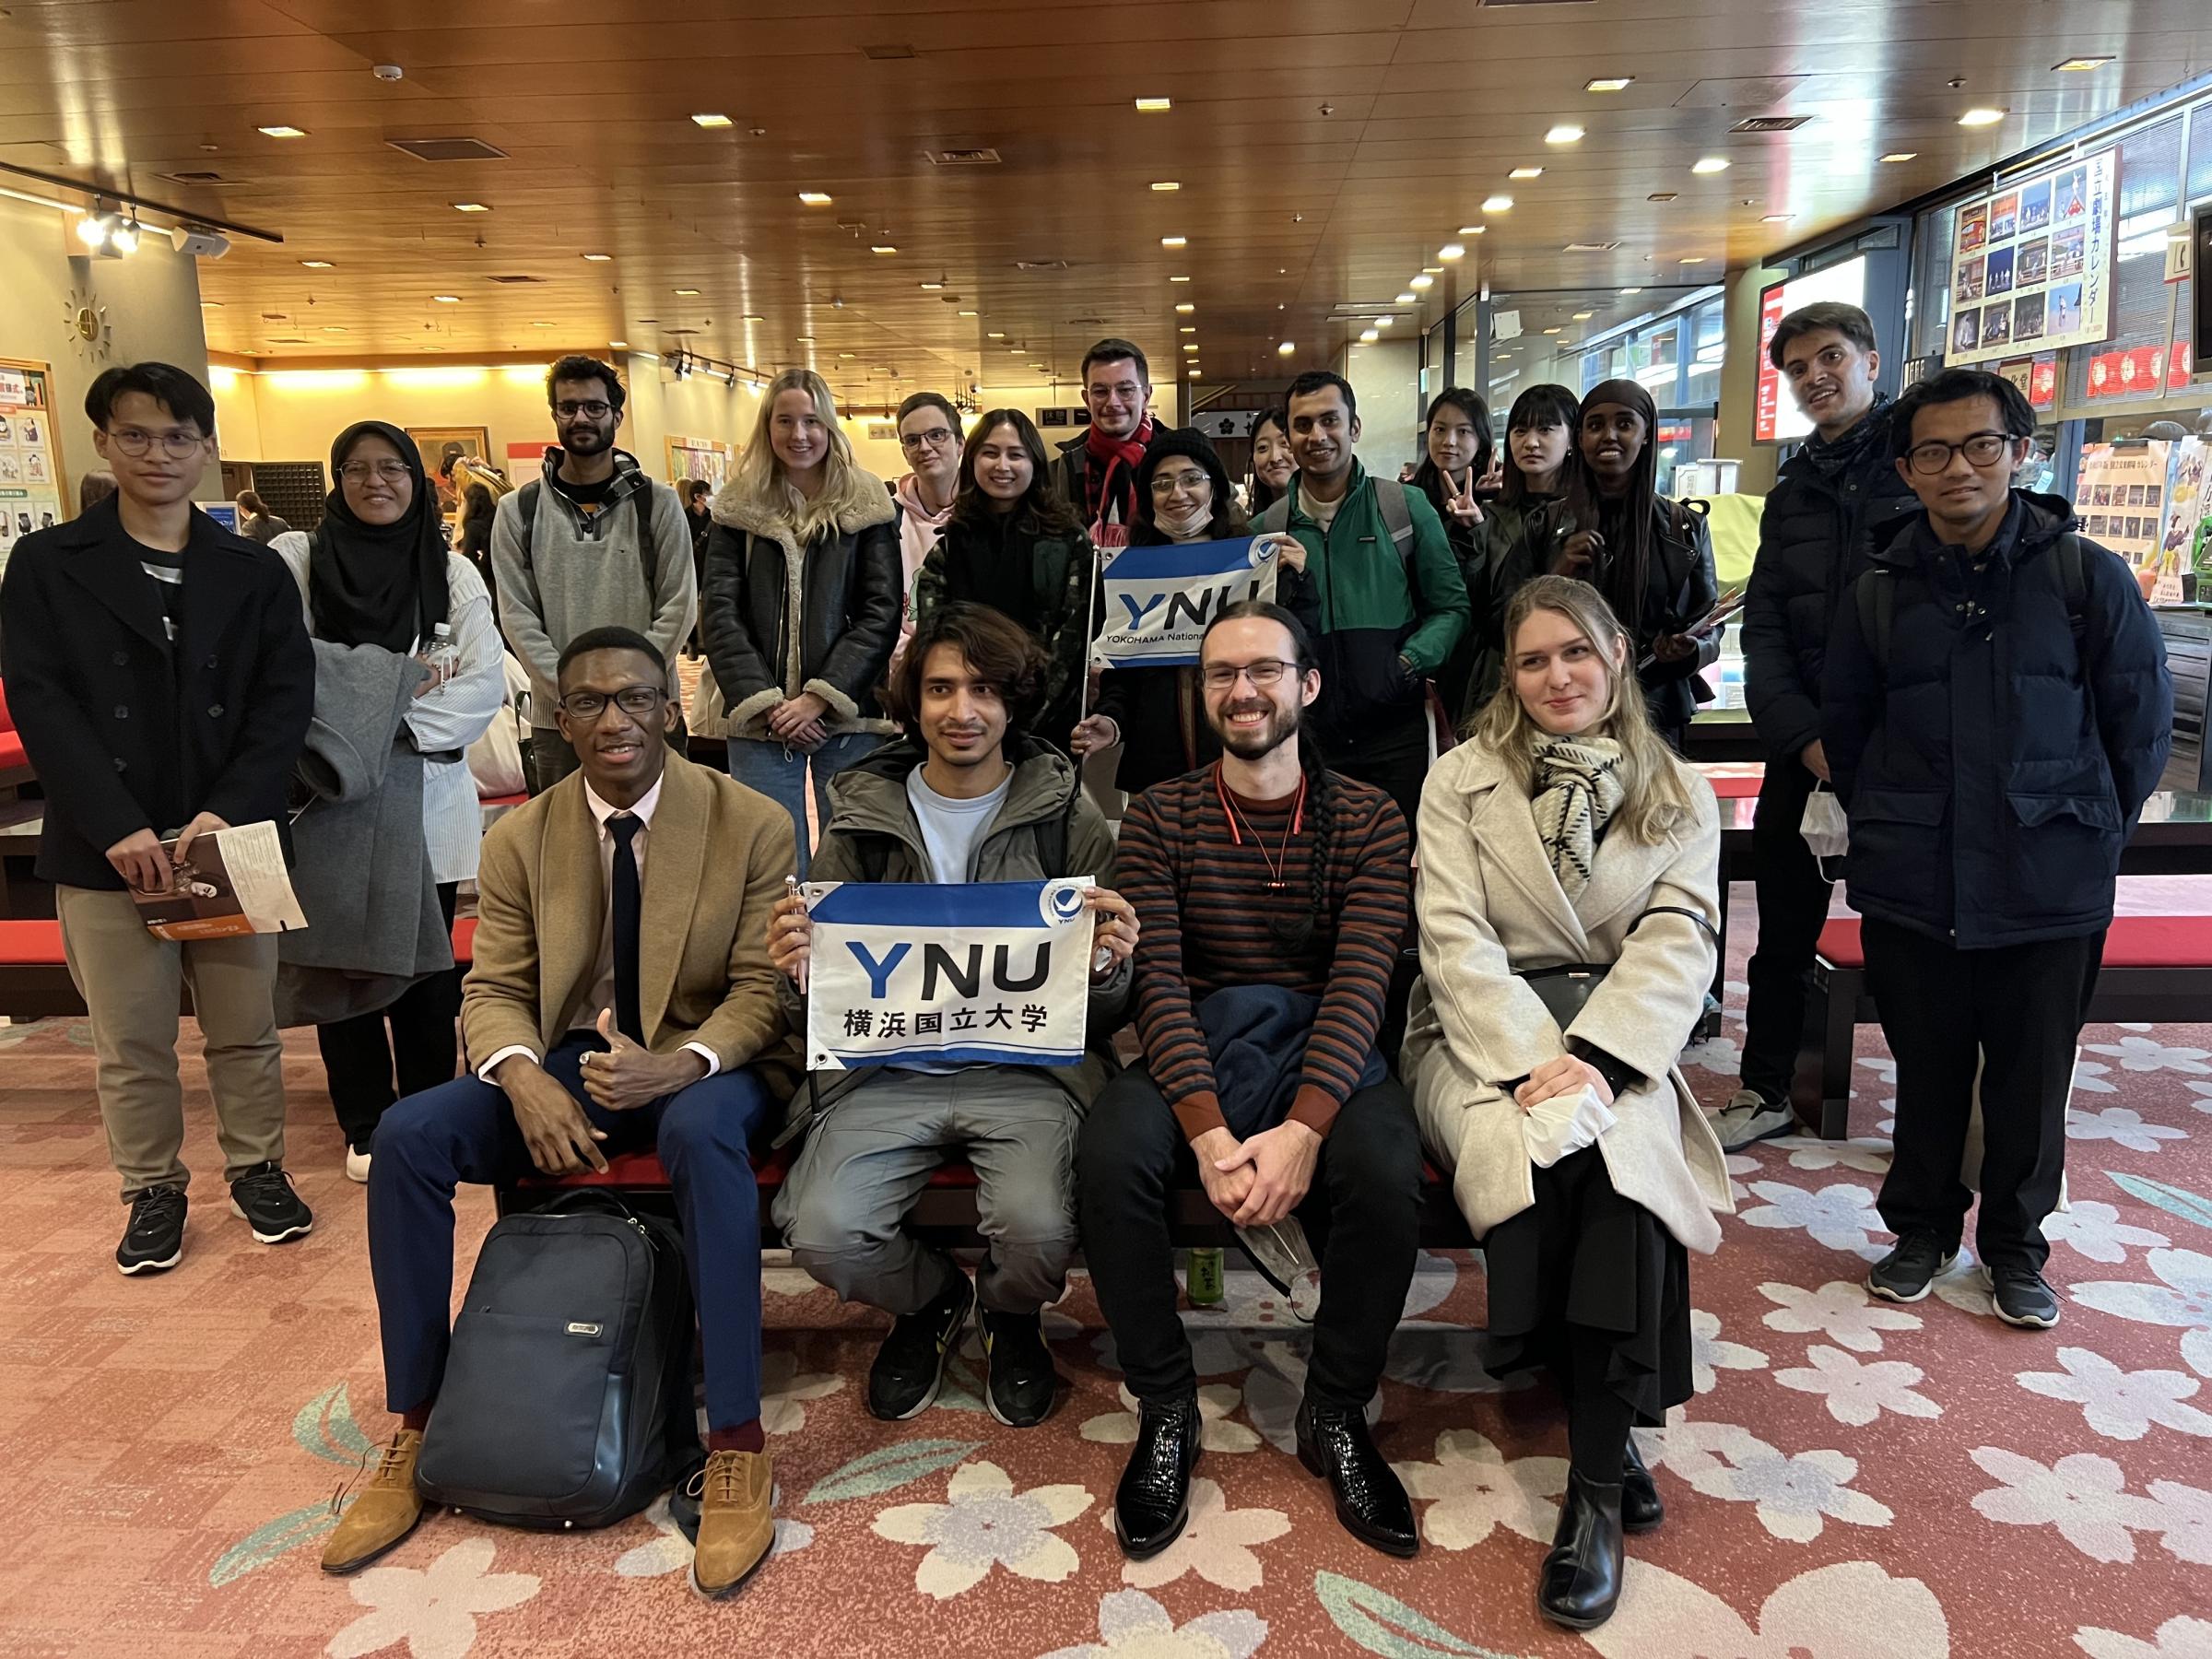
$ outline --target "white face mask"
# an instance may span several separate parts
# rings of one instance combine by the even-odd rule
[[[1193,539],[1201,535],[1210,523],[1212,513],[1210,502],[1198,502],[1186,509],[1155,509],[1155,524],[1161,532],[1175,539]]]

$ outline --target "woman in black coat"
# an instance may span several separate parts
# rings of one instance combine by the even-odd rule
[[[827,383],[810,371],[793,369],[771,383],[740,469],[716,500],[707,553],[700,629],[708,661],[727,709],[730,774],[784,806],[794,818],[800,876],[809,864],[806,792],[811,772],[818,823],[829,820],[828,779],[877,747],[892,730],[876,698],[900,629],[903,583],[892,500],[878,478],[855,465]]]

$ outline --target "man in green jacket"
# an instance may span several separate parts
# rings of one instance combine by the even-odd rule
[[[1442,524],[1425,495],[1395,481],[1371,477],[1353,455],[1360,429],[1352,386],[1334,372],[1309,370],[1292,382],[1288,399],[1291,447],[1299,469],[1284,497],[1253,526],[1259,531],[1288,531],[1300,550],[1283,554],[1282,598],[1318,640],[1324,688],[1314,717],[1331,769],[1390,793],[1409,825],[1416,821],[1429,751],[1427,686],[1470,625],[1470,602]]]

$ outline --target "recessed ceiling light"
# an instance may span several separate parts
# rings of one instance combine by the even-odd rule
[[[1595,314],[1591,311],[1583,311],[1571,314],[1572,320],[1579,321],[1590,320]]]
[[[1581,125],[1571,124],[1561,124],[1549,128],[1545,135],[1545,143],[1554,146],[1568,146],[1580,142],[1585,135],[1585,129]]]
[[[1559,335],[1562,331],[1561,327],[1554,326],[1546,328],[1542,332],[1547,335]]]
[[[1411,279],[1408,286],[1413,290],[1424,290],[1433,286],[1434,278],[1425,273]]]
[[[346,327],[339,325],[324,325],[323,332],[334,334],[343,334],[348,332]]]
[[[987,333],[987,338],[994,340],[1002,340],[1006,337],[1004,332],[996,331]]]
[[[841,359],[851,359],[854,358],[855,354],[849,352],[840,352],[838,355]]]
[[[1727,158],[1709,157],[1701,158],[1693,163],[1690,171],[1697,175],[1712,175],[1725,171],[1732,165]]]
[[[1171,283],[1182,284],[1188,284],[1192,279],[1188,275],[1171,275],[1168,279]]]
[[[1202,377],[1202,370],[1198,367],[1194,365],[1188,370],[1187,378],[1194,379]]]
[[[533,324],[533,327],[547,328],[554,325],[550,321],[537,321]]]
[[[895,244],[883,243],[871,245],[871,253],[877,255],[895,255],[899,250]]]
[[[946,284],[941,280],[924,280],[919,283],[919,288],[926,291],[942,291]]]
[[[1422,267],[1423,274],[1432,276],[1443,274],[1443,267],[1440,265],[1427,266]]]
[[[1179,327],[1178,333],[1185,335],[1190,335],[1197,333],[1195,325],[1185,325]]]
[[[1009,349],[1009,355],[1026,356],[1026,347],[1016,347]]]
[[[1371,327],[1361,332],[1358,337],[1362,343],[1369,344],[1376,343],[1380,339],[1379,332]]]
[[[1295,354],[1297,348],[1295,342],[1286,340],[1279,343],[1277,348],[1278,355],[1288,357]]]
[[[1194,342],[1185,342],[1181,348],[1186,353],[1197,353],[1201,347]]]
[[[1175,192],[1180,190],[1181,186],[1178,181],[1167,180],[1151,182],[1149,188],[1155,192]]]
[[[609,345],[610,349],[625,349],[629,347],[627,340],[610,340]]]
[[[614,256],[608,253],[601,252],[583,253],[581,257],[587,261],[596,263],[603,263],[611,261]]]
[[[208,300],[203,300],[199,303],[202,309],[223,309],[222,302]]]
[[[1458,234],[1464,237],[1480,236],[1487,233],[1487,226],[1477,224],[1459,227]]]
[[[1509,178],[1514,180],[1527,180],[1541,176],[1545,170],[1539,166],[1520,166],[1510,171]]]
[[[798,193],[798,198],[804,205],[814,206],[822,206],[830,205],[833,199],[830,194],[818,191],[806,190]]]
[[[1761,222],[1768,223],[1786,223],[1793,219],[1794,216],[1788,213],[1779,213],[1763,216]]]
[[[672,290],[677,297],[700,297],[701,291],[695,288],[680,288]]]
[[[1513,199],[1510,195],[1500,194],[1494,194],[1486,199],[1482,204],[1483,212],[1493,214],[1500,214],[1510,212],[1513,206]]]
[[[1409,290],[1395,296],[1394,303],[1404,305],[1410,305],[1418,303],[1418,296]]]
[[[1464,244],[1455,242],[1446,244],[1439,250],[1437,257],[1443,262],[1456,261],[1464,257],[1465,251]]]
[[[1187,245],[1187,238],[1181,235],[1172,235],[1160,237],[1160,245],[1165,248],[1180,248]]]
[[[455,202],[451,205],[455,211],[465,213],[488,213],[492,209],[487,205],[476,202]]]
[[[813,336],[803,335],[794,337],[794,343],[803,346],[811,346],[816,343]]]
[[[323,260],[303,260],[300,262],[304,268],[314,269],[330,269],[335,268],[333,262]]]
[[[1632,76],[1591,78],[1585,84],[1585,91],[1594,93],[1617,92],[1622,90],[1634,82],[1636,77]]]
[[[1639,285],[1620,288],[1618,292],[1621,296],[1632,296],[1640,293],[1643,290]]]
[[[2115,61],[2112,54],[2070,57],[2053,65],[2053,72],[2080,72],[2092,71],[2104,66]]]
[[[1392,316],[1385,315],[1373,318],[1374,326],[1379,329],[1393,326],[1396,319]]]
[[[759,324],[765,320],[763,315],[759,313],[747,313],[742,316],[742,321],[747,324]]]
[[[300,137],[307,135],[306,130],[285,124],[259,126],[258,132],[273,138],[286,139]]]
[[[434,301],[441,303],[461,303],[460,296],[442,294],[438,294],[431,297]]]
[[[731,118],[724,114],[717,112],[692,113],[689,119],[700,127],[709,129],[726,128],[734,124]]]
[[[1917,152],[1890,152],[1881,156],[1879,159],[1882,163],[1892,164],[1906,162],[1917,158]]]
[[[1958,124],[1971,128],[1993,125],[2002,122],[2007,112],[2002,109],[1982,107],[1969,110],[1958,118]]]
[[[1171,99],[1165,97],[1139,97],[1135,100],[1135,108],[1141,112],[1163,112],[1171,109]]]
[[[980,313],[974,310],[960,310],[957,313],[959,317],[970,318],[977,317]]]

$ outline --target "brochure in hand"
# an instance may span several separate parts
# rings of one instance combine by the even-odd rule
[[[308,925],[290,884],[276,826],[269,820],[200,834],[193,842],[184,860],[177,859],[175,838],[162,842],[171,874],[168,890],[157,893],[132,892],[148,932],[166,940],[191,941],[297,930]]]

